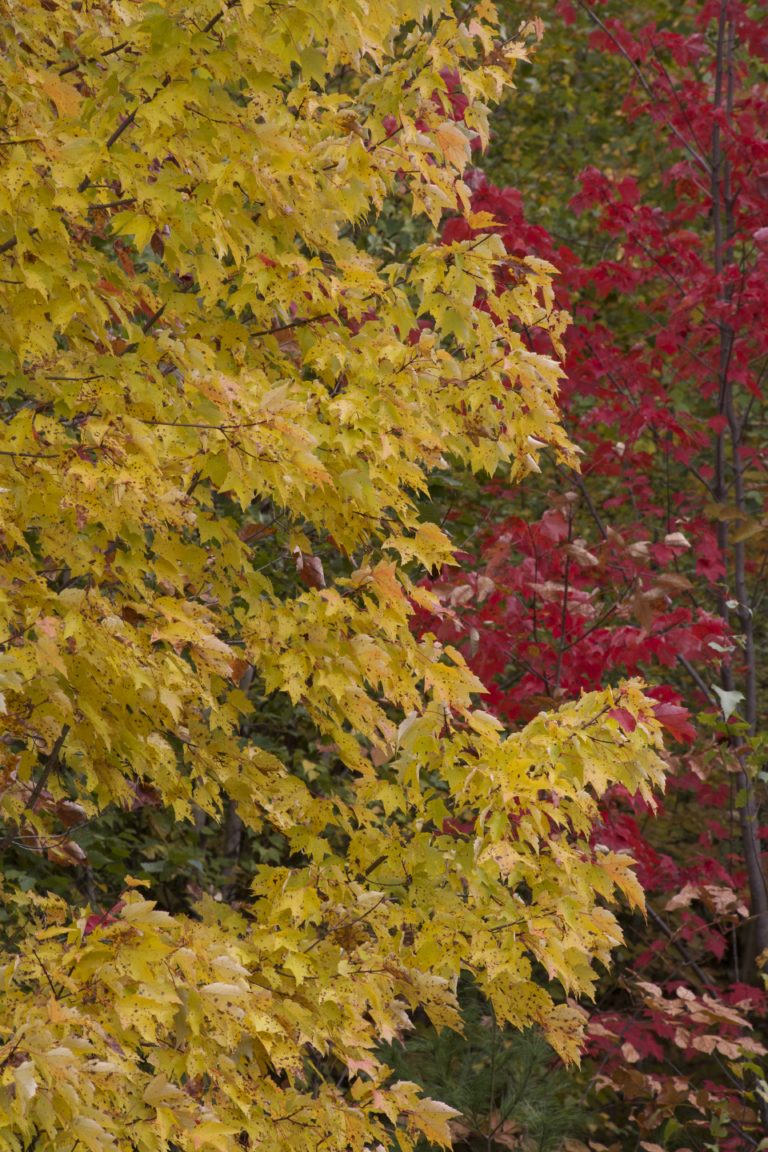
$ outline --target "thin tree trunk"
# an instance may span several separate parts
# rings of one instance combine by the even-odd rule
[[[224,843],[223,848],[225,856],[237,863],[240,856],[243,831],[243,823],[237,812],[237,805],[229,799],[226,803],[224,827]]]
[[[746,519],[743,443],[744,425],[737,413],[730,367],[736,335],[730,322],[719,320],[719,412],[728,425],[718,433],[715,451],[715,493],[717,501],[724,505],[731,502]],[[754,970],[755,956],[768,949],[768,887],[762,862],[756,799],[748,766],[743,756],[738,754],[738,809],[742,846],[750,892],[751,913],[749,939],[744,967]],[[746,575],[746,552],[744,541],[731,541],[727,520],[718,522],[718,542],[725,573],[718,595],[718,609],[725,622],[729,616],[728,572],[732,571],[737,614],[744,639],[744,665],[743,682],[746,718],[751,735],[757,731],[759,715],[756,655],[754,636],[754,618]],[[724,272],[734,261],[734,227],[730,164],[727,152],[723,147],[720,123],[715,121],[712,131],[711,177],[714,270],[721,282],[720,299],[727,307],[733,299],[733,285],[723,283]],[[714,100],[715,110],[725,107],[728,122],[733,112],[735,31],[727,0],[721,0],[718,31]],[[721,665],[721,681],[724,691],[734,691],[736,684],[730,660]],[[727,472],[729,464],[733,481],[728,483]]]

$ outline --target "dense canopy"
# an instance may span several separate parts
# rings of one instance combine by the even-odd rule
[[[576,462],[556,409],[564,315],[554,308],[550,264],[508,252],[462,179],[474,137],[486,140],[488,105],[502,96],[531,30],[500,31],[493,6],[411,0],[202,3],[1,4],[3,133],[0,190],[0,335],[2,339],[0,678],[5,733],[0,748],[4,844],[65,866],[84,862],[77,831],[111,805],[126,809],[150,797],[183,821],[220,815],[230,800],[248,829],[278,832],[284,856],[254,875],[251,898],[234,907],[204,896],[190,917],[168,915],[126,874],[124,899],[106,916],[9,882],[5,895],[12,936],[1,973],[0,1146],[11,1149],[326,1149],[411,1148],[418,1132],[444,1143],[450,1110],[391,1077],[376,1052],[421,1008],[436,1026],[458,1027],[457,976],[469,972],[503,1022],[540,1026],[561,1055],[576,1058],[583,1014],[565,995],[588,992],[622,933],[608,905],[618,889],[643,902],[629,859],[591,836],[599,796],[616,780],[648,798],[662,778],[658,721],[636,683],[587,695],[507,736],[479,702],[483,687],[457,649],[410,630],[413,610],[452,611],[419,583],[425,572],[452,562],[454,544],[423,503],[431,476],[463,467],[523,480],[546,447],[564,465]],[[273,696],[322,743],[334,766],[322,788],[302,763],[282,762],[258,736],[258,713]],[[396,200],[414,219],[408,250],[381,246],[377,224]],[[442,244],[436,229],[446,212],[467,218],[473,238]],[[534,353],[524,335],[535,327],[550,347]]]

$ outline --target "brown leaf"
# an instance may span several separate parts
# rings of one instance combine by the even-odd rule
[[[272,524],[264,524],[257,522],[251,522],[246,524],[239,530],[238,535],[239,539],[245,543],[250,543],[256,540],[260,540],[275,533],[277,527]]]
[[[250,667],[249,661],[237,657],[230,665],[232,681],[239,684]]]
[[[146,619],[146,615],[144,611],[130,604],[124,604],[121,609],[121,616],[126,622],[134,626],[142,624]]]
[[[68,828],[72,827],[85,821],[87,817],[85,810],[81,805],[75,802],[67,800],[59,800],[55,807],[55,813],[59,820]]]
[[[135,811],[147,807],[162,807],[163,804],[162,797],[159,791],[151,785],[146,783],[132,783],[130,786],[133,793],[133,799],[131,803],[131,811]]]
[[[664,541],[665,545],[669,547],[688,549],[691,547],[690,543],[683,533],[679,532],[666,534]]]
[[[272,334],[280,347],[280,351],[292,360],[296,364],[300,363],[301,359],[301,349],[296,335],[293,329],[277,329]]]
[[[571,544],[566,546],[565,551],[578,564],[583,567],[592,567],[599,564],[598,558],[586,548],[583,540],[576,540]]]
[[[46,854],[50,862],[66,866],[75,866],[86,862],[87,856],[83,849],[73,840],[64,839],[46,847]]]
[[[303,552],[298,546],[293,551],[297,574],[304,584],[310,587],[318,589],[325,588],[326,584],[322,563],[319,557]]]
[[[655,585],[665,591],[670,591],[674,592],[691,590],[692,586],[690,580],[682,574],[671,572],[665,572],[657,577]]]

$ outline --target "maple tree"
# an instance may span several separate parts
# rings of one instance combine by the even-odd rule
[[[469,176],[475,210],[493,214],[510,255],[531,251],[559,268],[556,302],[575,316],[564,336],[568,374],[562,397],[565,420],[586,452],[580,476],[542,457],[546,485],[518,493],[502,482],[479,491],[469,510],[444,502],[448,520],[470,526],[465,547],[475,560],[429,584],[456,616],[430,624],[445,643],[457,644],[490,689],[489,708],[506,720],[520,721],[579,691],[639,672],[651,679],[657,717],[681,750],[673,761],[669,800],[656,818],[614,789],[603,805],[601,839],[636,856],[642,883],[651,896],[648,926],[627,925],[634,945],[615,976],[604,982],[590,1028],[599,1107],[609,1108],[603,1132],[671,1147],[694,1147],[707,1129],[720,1148],[755,1148],[766,1125],[765,997],[759,965],[768,941],[760,812],[766,779],[760,688],[765,679],[761,582],[766,564],[764,407],[766,271],[766,20],[759,7],[720,1],[706,4],[653,4],[640,11],[609,3],[553,3],[544,48],[553,55],[532,70],[560,67],[574,44],[571,68],[549,107],[538,81],[500,135],[488,172],[520,182],[528,198],[478,172]],[[575,180],[565,164],[548,166],[549,155],[564,157],[573,141],[590,141],[594,158]],[[542,141],[527,172],[516,172],[517,148],[537,132]],[[472,224],[457,217],[444,227],[446,243],[472,237]],[[619,129],[608,127],[619,89],[624,95]],[[539,174],[544,166],[554,189],[541,196]],[[530,349],[542,348],[532,329]]]
[[[410,630],[413,610],[447,611],[416,577],[453,560],[453,543],[419,504],[433,474],[458,465],[523,480],[547,445],[565,466],[576,459],[557,410],[563,316],[553,305],[550,265],[532,256],[511,257],[462,180],[473,138],[487,139],[487,104],[502,97],[532,29],[503,35],[488,0],[468,10],[417,0],[207,4],[49,4],[2,7],[3,136],[0,193],[2,602],[0,657],[3,854],[34,853],[61,867],[87,865],[79,833],[109,807],[164,806],[179,822],[232,809],[253,833],[281,836],[282,861],[257,868],[248,897],[233,907],[203,894],[190,915],[169,914],[126,873],[121,898],[108,911],[6,882],[0,1054],[0,1145],[16,1149],[356,1149],[447,1140],[450,1109],[390,1075],[375,1046],[399,1034],[418,1008],[437,1026],[459,1027],[457,976],[467,971],[504,1023],[539,1027],[564,1058],[578,1056],[584,1014],[568,997],[589,993],[622,933],[609,906],[620,893],[643,904],[631,859],[591,836],[599,797],[615,782],[648,801],[663,775],[659,721],[636,681],[586,695],[508,735],[476,701],[484,686],[455,648]],[[243,723],[276,693],[331,752],[333,771],[319,790],[309,770],[280,760]],[[399,259],[369,252],[365,233],[395,197],[423,224],[420,239]],[[435,232],[445,211],[462,213],[474,235],[446,245]],[[533,326],[546,336],[546,351],[528,349],[523,332]]]

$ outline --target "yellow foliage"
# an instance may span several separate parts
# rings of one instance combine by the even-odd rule
[[[409,632],[413,600],[429,602],[403,568],[450,561],[450,540],[417,512],[430,473],[451,463],[524,477],[544,444],[565,464],[574,460],[556,409],[562,316],[553,312],[549,267],[533,260],[510,265],[498,236],[441,246],[432,231],[446,211],[470,213],[462,176],[472,135],[486,136],[488,105],[502,95],[524,46],[499,39],[493,4],[453,5],[446,0],[267,0],[46,3],[0,2],[3,131],[0,143],[0,368],[4,377],[0,431],[0,701],[6,728],[0,751],[0,809],[7,831],[61,864],[77,862],[78,844],[60,830],[150,786],[181,820],[234,799],[246,824],[279,828],[305,866],[261,869],[250,906],[236,912],[204,900],[197,920],[170,917],[131,888],[114,920],[94,928],[53,898],[15,896],[28,932],[1,970],[0,1148],[46,1152],[183,1149],[349,1150],[447,1140],[449,1111],[390,1078],[374,1053],[377,1041],[401,1035],[418,1006],[439,1026],[459,1026],[455,992],[460,970],[471,971],[503,1021],[541,1027],[564,1057],[576,1058],[582,1018],[553,992],[591,993],[595,960],[606,964],[621,932],[607,907],[617,889],[642,902],[627,860],[590,847],[597,797],[614,780],[646,795],[662,780],[658,727],[637,685],[584,698],[508,737],[473,702],[482,688],[458,654]],[[346,767],[343,793],[318,798],[275,757],[241,739],[238,725],[250,705],[238,683],[249,665],[265,689],[300,705]],[[365,246],[369,223],[393,197],[424,218],[428,238],[401,260],[382,261]],[[444,73],[454,71],[469,100],[465,127],[451,120]],[[530,353],[519,332],[527,324],[550,332],[554,358]],[[347,567],[331,580],[310,542],[320,539]],[[628,735],[608,715],[618,700],[639,722]],[[256,564],[253,540],[275,540],[273,561]],[[274,577],[298,555],[305,584]],[[444,834],[448,818],[473,822],[472,836]],[[553,994],[532,980],[534,962],[552,977]]]

